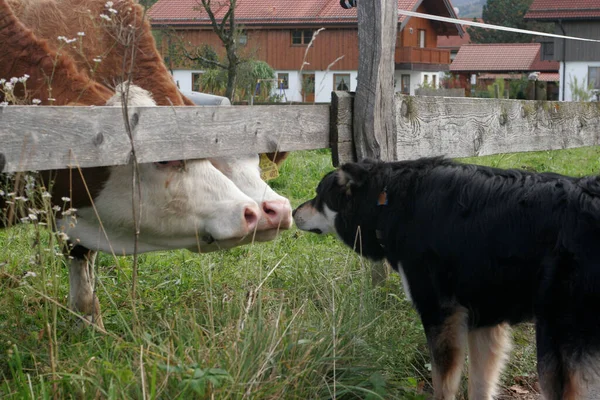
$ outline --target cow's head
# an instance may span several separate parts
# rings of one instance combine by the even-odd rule
[[[137,252],[167,249],[184,248],[202,252],[228,248],[255,240],[261,241],[273,239],[279,229],[287,229],[291,224],[291,208],[288,200],[276,194],[260,177],[257,156],[238,159],[226,158],[213,162],[204,159],[178,162],[146,163],[138,165],[139,187],[133,187],[132,165],[110,167],[110,172],[101,189],[94,199],[94,206],[83,207],[77,211],[77,222],[73,223],[70,217],[61,218],[59,225],[73,241],[88,248],[130,255],[134,251],[136,240],[134,234],[138,225]],[[131,84],[129,91],[129,104],[135,106],[148,106],[154,104],[149,93]],[[120,87],[107,105],[120,105]],[[140,198],[139,206],[133,206]],[[222,170],[217,169],[214,164],[218,165]]]
[[[290,203],[288,199],[276,193],[260,176],[259,159],[258,155],[252,153],[251,155],[232,157],[222,157],[210,159],[211,163],[233,181],[238,188],[247,195],[251,197],[261,208],[262,214],[257,226],[256,233],[253,238],[257,241],[266,241],[274,239],[279,231],[289,229],[292,224],[292,211]]]

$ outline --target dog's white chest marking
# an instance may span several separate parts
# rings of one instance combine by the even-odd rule
[[[401,263],[397,263],[396,267],[398,272],[401,276],[404,292],[407,299],[408,300],[413,304],[413,300],[412,300],[410,288],[408,280],[403,270]]]

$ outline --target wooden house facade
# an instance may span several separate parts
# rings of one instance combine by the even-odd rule
[[[337,0],[308,0],[299,6],[293,2],[280,0],[266,1],[238,0],[235,17],[243,30],[238,39],[240,56],[266,61],[276,72],[277,92],[285,101],[329,102],[331,90],[355,90],[357,81],[358,59],[358,35],[356,9],[344,10]],[[450,63],[450,50],[437,48],[437,35],[463,34],[463,29],[458,25],[436,22],[425,19],[400,16],[396,43],[395,64],[396,90],[412,94],[420,84],[438,85],[442,71],[447,71]],[[207,45],[214,49],[221,58],[226,50],[210,25],[207,15],[194,1],[186,8],[187,0],[159,0],[148,12],[155,30],[168,30],[169,35],[159,35],[159,46],[176,80],[183,90],[203,90],[196,84],[203,71],[192,67],[188,61],[168,56],[175,42],[186,45],[191,48]],[[399,8],[454,17],[454,11],[446,0],[399,0]],[[227,10],[221,9],[215,12],[217,19]]]

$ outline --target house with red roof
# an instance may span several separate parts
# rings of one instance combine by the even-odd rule
[[[343,9],[338,0],[238,0],[234,18],[243,28],[243,35],[240,39],[242,55],[267,62],[276,72],[279,85],[277,92],[287,101],[330,102],[332,90],[355,90],[357,82],[358,58],[358,32],[356,8]],[[395,57],[395,90],[411,94],[422,84],[438,85],[443,71],[448,71],[450,60],[450,50],[437,48],[437,36],[442,35],[461,35],[465,32],[460,25],[399,15]],[[213,31],[207,14],[198,0],[159,0],[148,12],[153,29],[168,29],[178,35],[183,43],[189,43],[193,46],[210,45],[220,55],[224,55],[224,47]],[[449,0],[398,0],[399,9],[415,11],[449,17],[457,17]],[[204,70],[190,68],[185,62],[169,60],[168,65],[182,90],[201,90],[197,83]],[[213,11],[218,21],[227,13],[228,1],[213,2]],[[157,44],[165,56],[168,44],[163,41]],[[316,32],[317,36],[310,42]]]
[[[487,92],[487,87],[500,79],[505,80],[505,88],[509,87],[509,81],[525,79],[532,81],[527,89],[522,90],[521,98],[545,100],[557,100],[558,96],[559,64],[553,61],[544,61],[540,60],[541,43],[498,43],[496,44],[470,44],[462,45],[450,67],[450,73],[460,82],[459,86],[465,88],[466,96],[473,95],[478,90]]]
[[[554,60],[560,63],[560,91],[559,100],[570,101],[583,99],[577,93],[583,90],[592,93],[600,93],[600,43],[577,41],[558,38],[540,38],[542,46],[541,56],[543,60]],[[554,34],[600,40],[600,0],[534,0],[524,18],[542,22],[554,22]]]

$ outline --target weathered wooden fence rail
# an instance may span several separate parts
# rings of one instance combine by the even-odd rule
[[[396,100],[397,138],[397,155],[399,159],[411,159],[424,156],[443,155],[454,157],[466,157],[505,153],[573,148],[600,144],[600,103],[551,102],[490,99],[424,97],[413,97],[403,96]]]
[[[136,156],[139,162],[201,158],[236,154],[315,149],[329,147],[329,105],[324,105],[277,107],[264,106],[244,107],[142,107],[129,109]],[[73,166],[87,167],[126,164],[130,161],[132,147],[124,125],[121,107],[24,107],[12,106],[0,108],[0,152],[5,160],[5,171],[58,169]]]
[[[331,105],[298,106],[210,107],[159,107],[130,109],[136,155],[140,162],[211,157],[236,154],[333,148],[334,165],[355,159],[353,144],[353,109],[352,94],[336,91]],[[547,102],[462,98],[417,97],[398,95],[395,100],[397,135],[396,155],[399,160],[438,155],[455,157],[476,156],[501,153],[570,148],[600,144],[600,103]],[[132,155],[130,141],[125,131],[121,109],[114,107],[11,107],[0,108],[0,166],[4,160],[4,172],[66,168],[70,166],[89,167],[126,164]]]

